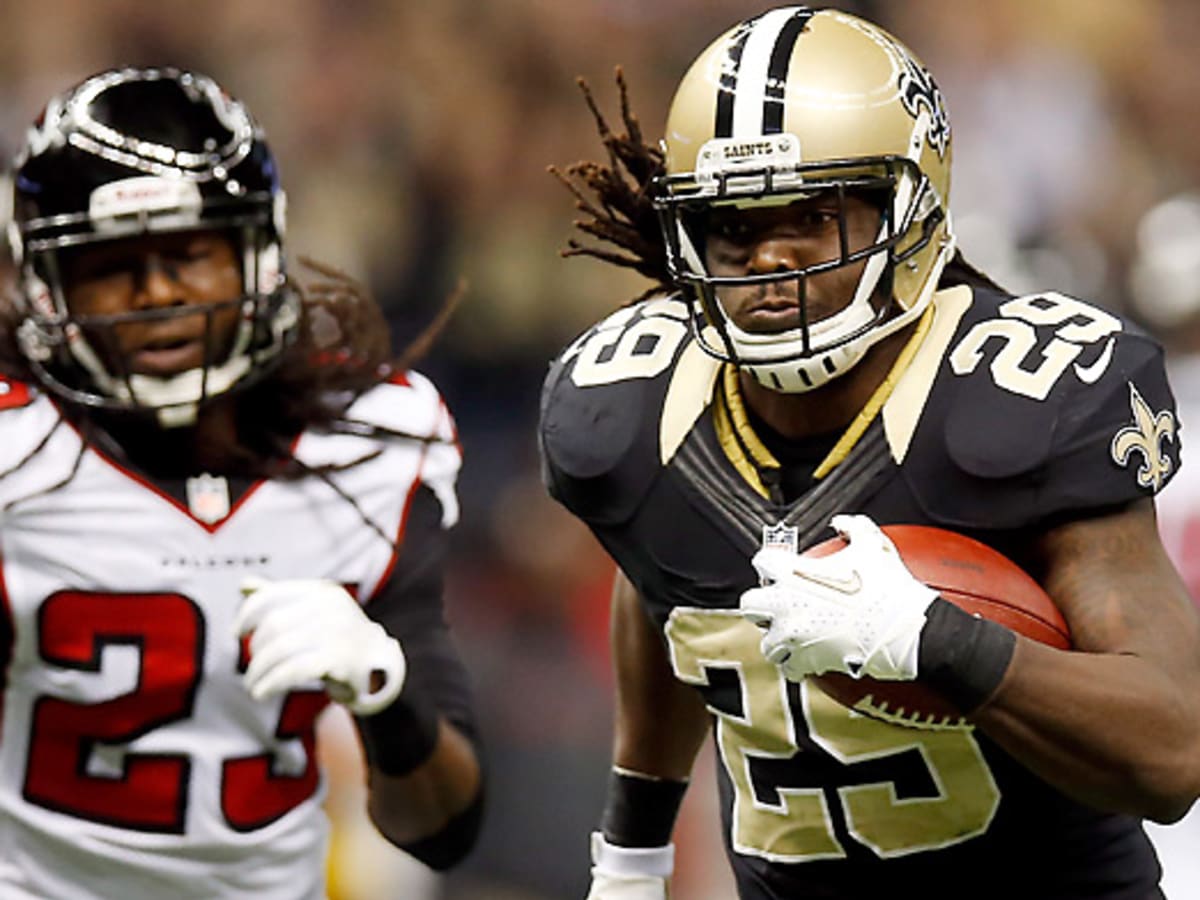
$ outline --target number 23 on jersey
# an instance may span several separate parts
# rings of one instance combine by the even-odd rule
[[[150,732],[190,717],[204,672],[205,621],[194,601],[173,593],[124,594],[61,591],[50,596],[41,607],[38,649],[41,660],[51,667],[99,673],[105,663],[105,647],[130,647],[138,654],[138,680],[133,690],[99,703],[83,703],[43,694],[34,701],[23,795],[27,802],[79,818],[121,828],[150,832],[181,834],[185,830],[193,759],[186,753],[127,752],[123,746]],[[223,759],[220,771],[220,810],[227,826],[242,833],[266,826],[313,795],[319,780],[315,759],[314,720],[329,700],[322,691],[295,691],[284,698],[275,735],[279,741],[300,740],[305,756],[304,768],[296,774],[277,774],[273,752]],[[243,646],[239,671],[249,662]]]

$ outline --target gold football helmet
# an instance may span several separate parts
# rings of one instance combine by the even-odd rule
[[[767,387],[788,392],[810,391],[852,367],[873,344],[911,322],[926,308],[954,245],[948,211],[952,138],[942,96],[925,66],[895,38],[870,22],[836,10],[792,6],[774,9],[736,25],[707,47],[690,66],[671,103],[664,140],[666,172],[655,185],[672,278],[695,303],[694,325],[700,345],[709,353],[743,367]],[[829,191],[839,199],[840,254],[821,263],[784,271],[724,278],[710,274],[704,262],[706,213],[716,205],[776,205]],[[735,327],[716,296],[721,287],[793,280],[798,282],[802,307],[807,277],[864,261],[863,270],[851,303],[840,312],[814,323],[801,308],[801,326],[772,334],[751,333]],[[864,247],[848,246],[844,202],[849,193],[883,197],[880,229],[874,242]]]

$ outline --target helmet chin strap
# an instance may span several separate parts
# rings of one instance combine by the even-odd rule
[[[181,427],[195,424],[200,399],[222,395],[250,370],[250,358],[240,353],[220,366],[207,368],[198,367],[164,378],[134,374],[129,376],[129,389],[123,393],[130,394],[142,404],[153,408],[159,424],[164,428]]]
[[[803,393],[817,389],[845,373],[861,360],[870,347],[906,326],[923,313],[931,298],[945,264],[953,253],[955,243],[952,231],[947,224],[947,235],[913,304],[898,315],[874,328],[867,328],[878,313],[871,302],[891,257],[891,249],[882,249],[868,257],[851,302],[837,314],[808,325],[806,342],[804,327],[773,333],[751,333],[737,327],[713,292],[710,304],[720,318],[717,329],[725,342],[731,360],[766,388],[783,393]],[[705,273],[705,268],[686,230],[678,226],[680,256],[694,272]],[[875,242],[883,244],[888,236],[886,224],[882,224]],[[899,186],[906,202],[911,196],[912,184]],[[838,342],[840,335],[852,334],[861,329],[866,329],[862,335]]]
[[[834,344],[824,351],[817,350],[815,355],[779,360],[779,350],[804,347],[804,329],[800,328],[772,335],[748,335],[729,322],[731,342],[735,345],[742,367],[764,386],[783,393],[801,393],[816,389],[849,369],[861,359],[870,345],[881,336],[882,328],[864,333],[860,338]],[[879,315],[870,301],[887,265],[888,251],[882,250],[869,257],[850,304],[836,314],[808,326],[808,350],[837,340],[839,335],[850,334],[869,325]],[[763,359],[768,354],[776,358]]]
[[[252,361],[246,351],[252,335],[253,323],[244,318],[238,328],[233,347],[227,360],[220,365],[195,367],[166,377],[132,373],[125,379],[113,377],[80,330],[71,327],[67,340],[69,350],[80,366],[86,370],[99,391],[110,397],[154,412],[159,424],[165,428],[189,426],[195,422],[200,401],[226,392],[250,371]]]
[[[763,386],[781,393],[803,393],[817,389],[852,368],[872,346],[911,323],[924,313],[936,289],[943,268],[953,254],[956,243],[952,233],[948,231],[946,240],[930,268],[930,273],[913,305],[882,325],[819,356],[785,362],[739,365]]]

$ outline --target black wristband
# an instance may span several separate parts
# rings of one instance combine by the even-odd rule
[[[1016,634],[1002,625],[964,611],[954,604],[940,597],[929,606],[921,633],[918,660],[918,679],[928,684],[957,706],[963,714],[970,714],[988,700],[999,685],[1012,659],[1016,642]]]
[[[389,706],[369,717],[355,717],[362,738],[366,760],[371,768],[385,775],[394,776],[406,775],[430,758],[437,743],[439,724],[438,712],[432,704],[406,690]]]
[[[605,838],[610,844],[627,847],[657,847],[669,844],[675,821],[689,782],[643,775],[614,767],[610,773],[601,829]]]

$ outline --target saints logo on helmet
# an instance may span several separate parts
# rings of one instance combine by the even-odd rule
[[[93,408],[154,411],[162,425],[186,424],[204,401],[251,382],[271,368],[296,332],[300,301],[285,279],[283,253],[285,200],[274,161],[262,133],[245,108],[205,75],[168,68],[127,68],[100,73],[50,101],[16,156],[10,245],[21,270],[19,347],[35,375],[49,390],[66,399]],[[203,365],[164,378],[133,372],[125,361],[108,352],[117,329],[134,322],[198,314],[185,306],[101,316],[73,315],[65,299],[60,254],[73,248],[143,235],[216,229],[232,237],[242,269],[242,293],[227,304],[238,311],[239,322],[229,349],[207,354]],[[205,313],[210,329],[213,311]]]
[[[870,23],[842,12],[796,6],[771,10],[732,28],[703,51],[680,82],[670,109],[663,143],[667,170],[655,187],[672,277],[695,303],[694,325],[700,345],[711,354],[738,364],[769,388],[791,392],[808,391],[849,370],[872,345],[913,321],[926,309],[954,243],[949,221],[951,135],[942,97],[927,69],[897,39]],[[840,254],[800,269],[740,276],[713,276],[704,260],[706,214],[715,208],[778,205],[818,195],[833,196],[839,204]],[[790,281],[796,283],[803,308],[807,278],[845,266],[861,266],[862,272],[849,306],[827,318],[812,322],[802,307],[801,326],[770,334],[750,333],[735,326],[716,296],[724,288]],[[848,196],[869,197],[880,210],[880,228],[874,240],[865,246],[847,245],[845,205]]]

